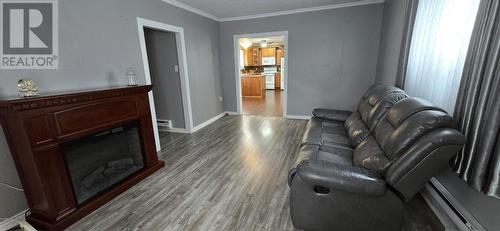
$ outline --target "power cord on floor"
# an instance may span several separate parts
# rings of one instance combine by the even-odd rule
[[[20,188],[4,183],[0,182],[0,185],[4,186],[13,190],[19,191],[21,192],[25,191],[21,188]]]

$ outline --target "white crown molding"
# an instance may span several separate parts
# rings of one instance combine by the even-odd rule
[[[188,11],[195,13],[213,20],[221,22],[232,21],[253,19],[284,15],[300,13],[317,11],[342,8],[359,6],[366,5],[384,3],[386,0],[363,0],[354,2],[337,4],[323,5],[325,6],[310,7],[291,10],[271,12],[269,13],[250,15],[246,16],[232,17],[220,18],[214,15],[199,9],[190,6],[175,0],[161,0],[164,2],[175,6]]]
[[[234,17],[220,18],[219,21],[223,22],[227,21],[231,21],[244,20],[261,18],[292,14],[309,12],[325,10],[342,8],[360,6],[364,5],[384,3],[386,0],[363,0],[361,1],[353,2],[349,3],[335,4],[321,6],[313,7],[302,8],[298,9],[282,11],[273,12],[246,16]]]
[[[219,20],[221,19],[216,16],[206,12],[192,7],[183,3],[179,2],[175,0],[161,0],[164,2],[175,6],[180,8],[200,15],[216,21],[221,21]]]

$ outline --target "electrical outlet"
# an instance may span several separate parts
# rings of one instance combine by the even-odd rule
[[[174,70],[175,72],[179,72],[179,66],[178,65],[174,65]]]
[[[223,97],[221,96],[219,96],[219,101],[222,102],[223,101]]]

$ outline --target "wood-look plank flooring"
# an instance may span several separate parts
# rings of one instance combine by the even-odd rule
[[[255,97],[242,97],[243,109],[243,115],[267,116],[270,117],[282,117],[283,113],[283,109],[282,102],[283,92],[280,90],[265,90],[265,96],[261,98]]]
[[[186,230],[241,230],[245,231],[262,230],[276,231],[287,230],[296,230],[291,223],[289,207],[289,190],[287,184],[287,173],[293,163],[307,120],[289,120],[275,117],[239,116],[226,116],[197,132],[192,134],[161,133],[161,143],[163,149],[159,155],[167,163],[165,167],[73,225],[68,230],[86,231],[91,230],[146,230],[150,231],[163,230],[167,231]],[[430,213],[422,199],[413,201],[405,221],[403,231],[426,230],[437,230]]]
[[[127,191],[69,228],[68,230],[274,230],[294,230],[289,213],[289,190],[287,184],[287,174],[293,161],[306,121],[288,120],[277,118],[226,116],[192,135],[168,133],[161,133],[162,150],[159,157],[166,161],[166,167]]]

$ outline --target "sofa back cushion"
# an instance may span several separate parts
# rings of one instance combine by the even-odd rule
[[[433,105],[429,102],[423,99],[413,97],[402,100],[394,105],[387,113],[385,117],[381,120],[374,131],[375,138],[388,159],[391,161],[395,159],[418,139],[434,130],[441,128],[455,128],[455,123],[452,117],[447,114],[444,110]]]
[[[391,161],[387,158],[374,137],[370,136],[365,140],[357,147],[355,149],[353,155],[353,164],[356,166],[371,170],[378,173],[382,175],[390,165]]]
[[[364,141],[367,137],[371,135],[376,125],[390,108],[397,102],[404,98],[408,97],[406,93],[400,89],[392,86],[374,85],[367,90],[367,92],[362,97],[358,106],[358,111],[351,114],[345,122],[344,125],[348,133],[352,146],[356,147]]]
[[[403,99],[409,97],[405,92],[401,90],[397,90],[397,91],[392,92],[387,95],[376,104],[369,112],[365,122],[368,128],[371,132],[373,132],[378,123],[379,123],[392,106]]]
[[[353,159],[354,165],[372,170],[382,175],[391,165],[396,159],[422,137],[436,130],[444,128],[455,128],[455,123],[452,117],[447,114],[444,110],[433,105],[428,101],[418,98],[406,98],[398,102],[388,111],[375,128],[373,135],[366,139],[354,150]]]
[[[363,121],[372,132],[374,128],[378,121],[387,110],[396,102],[408,96],[400,89],[395,87],[389,86],[379,86],[372,90],[370,95],[364,100],[360,100],[360,104],[358,106],[358,111]]]
[[[380,88],[382,88],[385,86],[381,85],[373,85],[369,87],[361,98],[358,104],[357,111],[360,112],[370,110],[370,106],[368,102],[368,99],[374,91]]]
[[[372,134],[372,132],[370,131],[362,120],[359,112],[353,112],[344,123],[344,126],[348,134],[349,138],[350,141],[353,147],[356,147],[363,142],[366,138]]]

